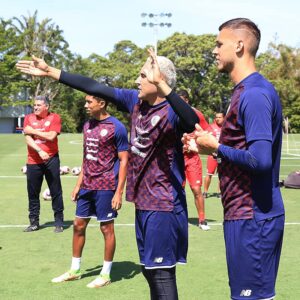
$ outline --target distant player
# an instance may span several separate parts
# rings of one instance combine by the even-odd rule
[[[194,152],[190,152],[184,151],[185,171],[186,179],[189,183],[189,184],[194,196],[194,200],[198,215],[199,222],[198,227],[205,231],[210,229],[206,221],[205,216],[205,205],[204,200],[201,189],[202,183],[202,163],[199,154]],[[203,130],[207,130],[209,126],[202,113],[198,109],[193,108],[197,115],[200,121],[200,125]],[[177,94],[187,103],[189,103],[189,93],[185,90],[180,90]]]
[[[206,176],[204,180],[204,188],[203,197],[207,199],[207,194],[211,181],[212,176],[215,174],[217,167],[218,163],[217,162],[217,157],[213,155],[208,155],[207,160],[207,172]],[[210,132],[217,138],[215,139],[219,140],[222,125],[224,121],[224,113],[219,112],[215,114],[215,118],[213,123],[208,126],[210,127],[206,130]],[[218,191],[219,189],[219,183],[218,185]],[[218,197],[220,197],[220,194],[218,194]]]
[[[83,248],[85,243],[86,233],[86,229],[91,217],[96,217],[100,224],[100,229],[104,238],[104,259],[102,269],[100,275],[93,281],[86,286],[90,288],[96,288],[105,286],[111,283],[110,275],[116,244],[114,230],[114,220],[117,216],[117,210],[121,209],[122,201],[122,195],[125,183],[128,159],[128,149],[127,132],[123,124],[115,118],[109,115],[106,110],[107,102],[102,99],[91,96],[86,96],[86,102],[85,107],[87,112],[92,118],[84,124],[83,132],[84,134],[84,154],[82,167],[75,187],[72,193],[72,199],[76,204],[76,216],[74,221],[73,234],[73,255],[70,270],[57,278],[52,279],[52,282],[56,283],[73,280],[80,279],[81,275],[80,267]]]

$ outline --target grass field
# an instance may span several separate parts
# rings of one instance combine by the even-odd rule
[[[92,220],[87,233],[87,240],[83,255],[82,270],[85,274],[81,280],[59,284],[52,284],[50,279],[61,274],[69,269],[71,258],[72,223],[75,207],[69,196],[77,178],[69,174],[62,177],[65,207],[66,230],[61,234],[53,234],[53,216],[50,202],[41,200],[41,219],[42,229],[32,233],[22,233],[28,222],[26,183],[25,177],[20,170],[26,160],[26,148],[23,136],[19,134],[9,135],[1,134],[0,139],[0,183],[1,187],[0,208],[0,299],[81,299],[132,300],[149,299],[148,288],[140,270],[134,231],[134,206],[124,201],[123,207],[116,222],[117,248],[112,273],[113,284],[101,289],[92,290],[85,287],[100,271],[103,254],[103,241],[96,222]],[[189,211],[189,244],[188,265],[177,267],[177,279],[180,300],[222,300],[229,299],[229,294],[222,228],[222,208],[219,200],[213,196],[216,189],[216,179],[212,179],[211,196],[206,201],[206,214],[212,229],[206,233],[196,228],[197,216],[190,190],[187,188]],[[277,283],[277,300],[300,299],[300,194],[300,190],[284,189],[282,191],[286,208],[286,225],[283,249]],[[76,166],[81,165],[82,135],[63,134],[59,137],[61,165]],[[300,135],[291,135],[284,141],[281,171],[282,180],[292,171],[300,169]]]

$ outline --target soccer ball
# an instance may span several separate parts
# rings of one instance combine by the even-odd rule
[[[21,172],[24,174],[28,173],[27,172],[27,166],[23,166],[21,169]]]
[[[74,176],[78,176],[79,175],[81,171],[81,167],[74,167],[71,171]]]
[[[63,175],[68,174],[70,172],[70,168],[67,166],[64,166],[60,167],[60,174]]]
[[[46,188],[43,193],[42,195],[44,200],[47,201],[51,201],[52,199],[50,192],[51,191],[47,188]]]

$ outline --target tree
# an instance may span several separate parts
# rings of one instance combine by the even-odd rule
[[[230,98],[231,90],[232,86],[227,75],[219,73],[216,67],[214,58],[212,51],[215,45],[215,35],[208,34],[202,35],[188,35],[184,33],[175,33],[164,41],[160,41],[158,45],[158,53],[171,59],[174,63],[177,69],[177,88],[188,90],[192,99],[191,104],[199,109],[207,116],[212,116],[215,111],[223,111],[227,108]]]

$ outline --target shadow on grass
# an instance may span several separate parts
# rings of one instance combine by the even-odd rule
[[[40,230],[50,227],[54,227],[54,225],[55,227],[54,222],[45,222],[45,223],[40,225],[40,229],[38,230]],[[64,221],[63,226],[64,230],[65,230],[73,226],[73,220],[69,221],[68,219],[68,221]]]
[[[141,272],[141,266],[133,262],[127,261],[124,261],[120,262],[114,262],[113,265],[111,275],[111,279],[113,282],[120,281],[124,279],[130,279],[132,278]],[[82,274],[82,278],[87,277],[98,276],[103,265],[99,265],[93,268],[86,269],[83,275]]]
[[[197,218],[188,218],[188,223],[192,225],[198,226],[199,224],[199,219]],[[207,219],[205,220],[209,223],[213,223],[218,221],[217,220],[211,219]]]

